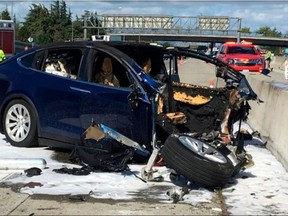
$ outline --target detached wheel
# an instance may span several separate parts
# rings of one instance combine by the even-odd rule
[[[162,149],[162,153],[164,160],[170,168],[174,169],[177,173],[184,176],[189,180],[205,187],[212,189],[218,187],[223,187],[228,181],[232,175],[234,170],[234,167],[232,163],[227,157],[227,155],[230,151],[226,148],[220,151],[209,144],[202,141],[186,135],[170,135],[166,141]]]
[[[3,123],[4,133],[7,139],[11,145],[19,147],[34,147],[38,145],[37,138],[37,125],[36,116],[33,110],[29,104],[23,100],[12,100],[7,106],[4,113],[3,119]]]

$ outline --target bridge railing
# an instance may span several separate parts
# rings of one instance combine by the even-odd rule
[[[84,29],[93,28],[98,29],[98,32],[104,32],[108,34],[161,34],[204,35],[229,36],[236,36],[240,34],[243,36],[252,37],[263,37],[263,34],[257,34],[256,32],[246,33],[241,33],[241,23],[242,19],[237,17],[217,16],[196,16],[198,17],[187,16],[153,15],[113,14],[104,14],[100,15],[87,13],[86,22],[84,22]],[[89,16],[95,16],[95,20],[99,22],[92,24],[94,23],[89,22]]]

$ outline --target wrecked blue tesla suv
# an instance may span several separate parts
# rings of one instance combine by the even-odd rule
[[[84,41],[57,43],[34,48],[14,56],[0,64],[0,93],[1,131],[12,145],[21,147],[52,146],[71,149],[76,145],[83,145],[83,134],[91,125],[96,126],[94,139],[98,142],[105,136],[109,136],[123,145],[136,149],[137,155],[145,155],[148,161],[142,175],[149,180],[152,176],[152,167],[159,155],[163,157],[168,166],[180,174],[207,187],[213,187],[224,185],[232,175],[248,163],[251,158],[246,153],[241,142],[241,133],[239,129],[236,137],[232,129],[233,123],[247,119],[250,107],[247,100],[258,99],[244,76],[225,64],[208,56],[182,48],[165,48],[142,43],[114,42],[100,42]],[[195,68],[181,72],[185,65],[179,65],[179,60],[184,59],[192,64],[197,65],[204,62],[200,69],[213,71],[213,76],[223,81],[222,86],[203,86],[199,84],[185,83],[181,77],[186,73],[190,76]],[[146,58],[150,59],[150,69],[149,74],[141,67]]]

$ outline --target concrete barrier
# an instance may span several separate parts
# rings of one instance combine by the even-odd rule
[[[264,103],[258,103],[254,101],[249,102],[251,109],[248,121],[249,125],[255,130],[259,131],[263,138],[268,140],[266,146],[272,153],[282,164],[288,171],[288,80],[285,79],[285,74],[283,70],[278,67],[271,72],[267,76],[250,73],[246,75],[248,80],[254,90],[258,95],[260,99],[264,101]],[[275,62],[275,67],[279,62],[283,61],[281,57],[279,60]]]

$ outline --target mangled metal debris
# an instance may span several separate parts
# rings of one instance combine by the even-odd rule
[[[137,150],[147,157],[150,153],[136,142],[130,139],[114,130],[109,127],[102,124],[96,124],[93,120],[92,123],[84,132],[81,137],[82,141],[82,145],[77,145],[71,155],[71,160],[79,162],[86,166],[90,167],[90,170],[113,171],[117,172],[122,171],[128,169],[127,164],[129,160],[133,157],[135,149]],[[72,173],[78,172],[78,170]],[[66,171],[61,170],[62,172]]]
[[[174,187],[168,191],[167,191],[166,195],[167,193],[168,197],[170,198],[168,199],[173,201],[173,203],[176,203],[183,200],[184,195],[189,193],[189,191],[187,187],[180,188],[178,187]]]

